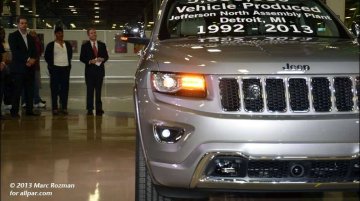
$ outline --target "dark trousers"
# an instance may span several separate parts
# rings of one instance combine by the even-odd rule
[[[66,110],[68,105],[69,84],[70,71],[70,67],[68,67],[52,66],[48,68],[50,76],[50,85],[51,93],[52,109],[55,110],[59,109],[58,104],[58,96],[60,99],[61,109],[62,109]]]
[[[23,90],[25,95],[26,111],[27,113],[31,113],[33,110],[33,101],[34,81],[34,70],[27,70],[27,72],[25,73],[12,73],[11,76],[13,80],[13,86],[12,103],[11,114],[14,115],[19,113],[20,98]]]
[[[87,99],[86,106],[87,110],[93,110],[94,108],[94,91],[95,93],[95,103],[96,111],[101,111],[102,109],[101,93],[103,81],[103,76],[95,73],[97,72],[95,71],[91,71],[93,72],[86,72],[85,75],[85,79],[87,87]]]
[[[8,68],[6,68],[6,69],[2,71],[2,75],[3,81],[2,79],[3,85],[3,103],[7,105],[11,105],[12,103],[12,95],[14,86],[13,79],[12,80],[11,75]]]

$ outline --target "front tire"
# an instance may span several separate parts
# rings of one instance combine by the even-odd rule
[[[136,140],[136,177],[135,196],[135,200],[138,201],[175,201],[174,199],[162,196],[157,192],[153,184],[147,168],[146,163],[144,156],[142,147],[140,143],[139,137],[137,135]]]

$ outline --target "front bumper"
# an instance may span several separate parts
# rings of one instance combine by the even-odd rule
[[[295,190],[357,189],[359,185],[358,180],[342,182],[329,181],[325,182],[285,181],[271,181],[267,179],[262,181],[246,181],[236,178],[208,178],[204,172],[206,165],[210,161],[209,154],[239,154],[248,156],[252,158],[302,160],[318,160],[319,158],[328,160],[351,159],[359,154],[359,124],[358,115],[307,116],[245,115],[232,115],[221,113],[210,113],[184,108],[179,104],[172,104],[161,102],[149,89],[138,89],[136,96],[137,114],[140,138],[153,182],[157,185],[179,188],[208,188],[254,190],[270,190],[274,189]],[[185,133],[179,141],[171,144],[158,142],[154,134],[154,125],[163,125],[171,127],[180,127],[185,129]]]

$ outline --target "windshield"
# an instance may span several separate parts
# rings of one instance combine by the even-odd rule
[[[161,25],[159,36],[160,40],[164,39],[188,37],[192,36],[201,37],[205,37],[214,36],[218,37],[237,36],[265,36],[318,37],[341,38],[349,38],[349,35],[333,16],[318,1],[310,0],[169,0],[164,15],[165,15]]]

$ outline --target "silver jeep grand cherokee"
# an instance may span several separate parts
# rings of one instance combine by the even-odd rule
[[[134,94],[137,124],[136,192],[136,200],[171,200],[175,197],[202,197],[212,192],[294,191],[359,190],[359,44],[354,36],[324,4],[316,0],[164,0],[158,15],[157,22],[150,38],[132,37],[135,32],[125,32],[128,42],[148,44],[142,52],[137,72]],[[356,23],[354,33],[360,33]]]

